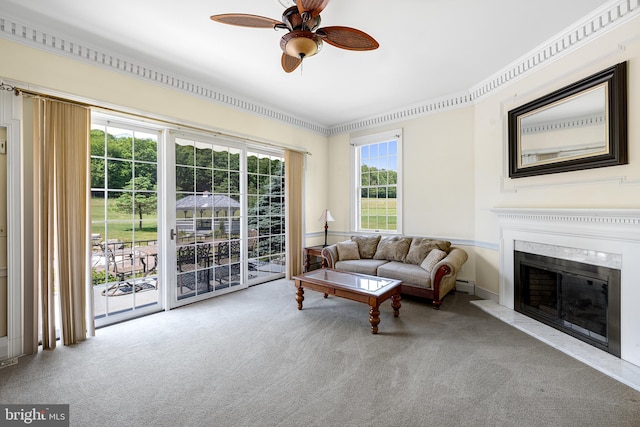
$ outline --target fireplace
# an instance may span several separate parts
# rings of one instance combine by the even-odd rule
[[[585,354],[589,354],[591,366],[621,373],[630,367],[621,362],[629,362],[636,369],[640,369],[640,320],[640,310],[637,305],[640,300],[640,244],[640,209],[555,209],[533,208],[497,208],[492,210],[497,216],[499,228],[500,274],[500,284],[496,302],[502,307],[527,320],[522,320],[518,327],[529,329],[533,335],[545,329],[553,331],[543,339],[560,349],[584,360]],[[549,257],[605,267],[620,271],[619,357],[575,338],[567,333],[557,333],[556,329],[516,311],[515,291],[515,250]],[[640,386],[640,372],[634,382]],[[604,363],[607,358],[614,359]],[[563,336],[568,339],[560,341]]]
[[[555,328],[620,358],[620,270],[608,267],[515,250],[514,255],[514,309],[530,317]]]

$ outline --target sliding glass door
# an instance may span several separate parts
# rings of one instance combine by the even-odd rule
[[[171,258],[175,265],[175,281],[169,297],[174,307],[243,288],[251,285],[284,276],[284,223],[283,158],[273,153],[248,152],[242,146],[229,141],[198,135],[172,133],[170,139],[171,152],[167,158],[174,163],[175,182],[167,186],[175,190],[168,198],[168,220],[173,226],[169,233],[172,247]]]
[[[212,137],[202,134],[190,134],[159,127],[155,129],[135,122],[95,114],[91,134],[91,222],[92,244],[91,267],[94,318],[97,327],[167,308],[171,308],[283,277],[285,270],[285,234],[284,163],[282,153],[265,149],[249,149],[241,142]]]

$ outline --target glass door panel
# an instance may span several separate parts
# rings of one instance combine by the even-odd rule
[[[176,300],[181,301],[205,298],[224,291],[246,287],[243,277],[242,232],[241,176],[241,162],[242,150],[222,145],[215,145],[209,141],[177,135],[174,140],[175,154],[175,230],[174,239],[176,247]]]
[[[248,229],[247,233],[248,261],[249,278],[251,284],[272,280],[284,276],[285,268],[285,236],[284,166],[283,157],[250,152],[247,157]]]
[[[157,154],[159,133],[153,130],[137,129],[123,125],[117,127],[94,120],[91,132],[91,225],[92,257],[91,267],[94,314],[97,327],[161,309],[161,294],[158,276],[158,219]]]
[[[172,133],[170,161],[175,163],[175,185],[171,183],[176,193],[168,195],[167,202],[175,216],[175,226],[171,233],[172,242],[175,246],[175,268],[175,284],[171,305],[177,306],[218,295],[284,276],[285,267],[284,184],[284,170],[282,156],[246,150],[229,142],[186,134]]]

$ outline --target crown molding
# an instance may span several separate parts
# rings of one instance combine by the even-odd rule
[[[407,120],[435,113],[462,107],[473,104],[473,100],[468,92],[464,92],[440,98],[431,100],[424,103],[417,104],[379,115],[343,124],[329,128],[330,135],[345,133],[367,128],[379,126]]]
[[[616,28],[636,16],[640,14],[640,0],[612,0],[602,6],[553,37],[519,58],[482,82],[469,90],[474,101],[486,96],[498,89],[555,61],[586,44]]]
[[[555,61],[581,46],[608,32],[634,17],[640,14],[640,0],[612,0],[594,11],[560,33],[516,60],[485,80],[474,86],[467,91],[435,100],[429,100],[423,103],[358,121],[347,123],[330,128],[329,133],[332,135],[413,118],[474,104],[479,100],[525,76]]]
[[[0,37],[114,71],[161,85],[237,109],[328,136],[389,124],[470,105],[501,88],[560,58],[568,53],[615,28],[640,13],[640,0],[612,0],[585,17],[567,29],[510,64],[492,76],[466,91],[435,99],[359,120],[329,127],[297,117],[289,113],[236,96],[156,67],[97,48],[86,46],[82,43],[36,29],[32,25],[20,23],[9,17],[0,17]]]
[[[28,24],[24,24],[6,16],[0,18],[0,37],[69,58],[94,65],[136,78],[164,86],[240,110],[262,116],[324,135],[328,135],[328,127],[308,121],[290,114],[220,90],[157,67],[101,49],[87,46],[74,40],[39,30]]]

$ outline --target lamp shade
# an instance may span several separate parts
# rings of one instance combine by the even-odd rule
[[[319,217],[319,221],[324,222],[330,222],[335,221],[330,212],[328,209],[324,209],[322,213],[320,219]]]
[[[314,32],[303,30],[294,30],[284,35],[281,39],[280,45],[282,50],[288,55],[292,57],[301,59],[312,56],[319,52],[322,47],[322,40]]]

